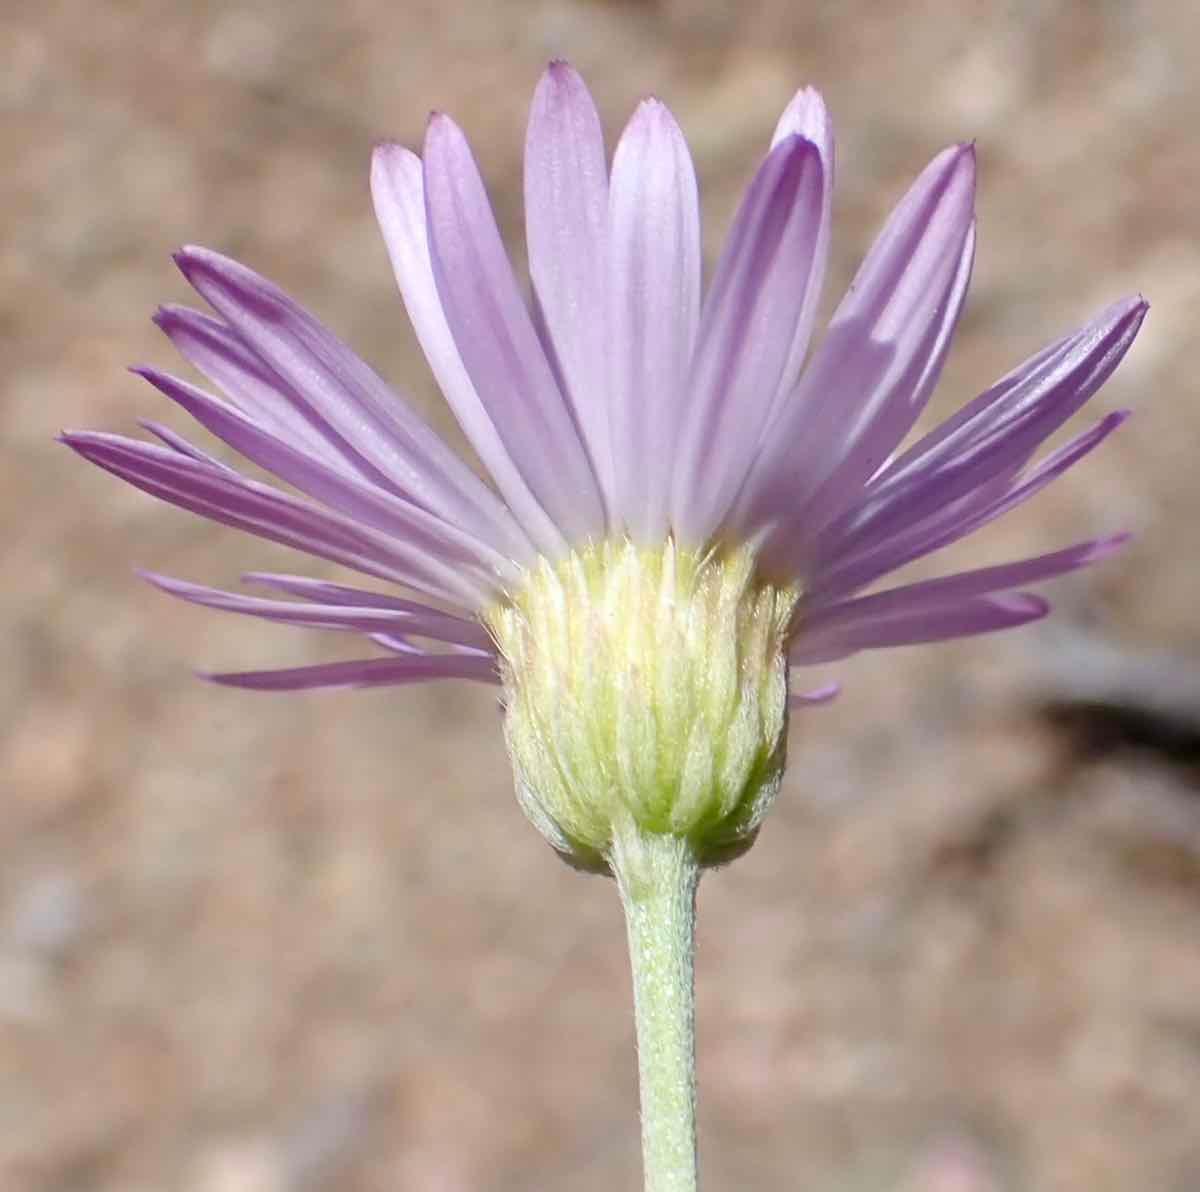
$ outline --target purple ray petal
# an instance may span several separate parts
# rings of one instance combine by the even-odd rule
[[[529,547],[498,499],[415,412],[343,343],[275,286],[240,264],[206,250],[188,246],[175,257],[188,280],[250,347],[333,431],[409,499],[516,558],[530,557]]]
[[[1029,499],[1057,477],[1086,456],[1126,420],[1129,411],[1115,411],[1025,472],[1011,476],[1003,475],[927,517],[886,536],[870,538],[852,547],[847,554],[830,559],[811,575],[807,587],[809,598],[822,604],[855,591],[906,564],[930,554],[965,537]]]
[[[368,635],[370,641],[392,652],[409,655],[416,654],[429,656],[429,651],[419,645],[410,638],[398,633],[372,633]],[[459,643],[443,642],[445,652],[478,658],[487,658],[496,666],[497,653],[494,645],[487,648],[470,646]],[[498,672],[495,681],[499,682]]]
[[[942,507],[997,474],[1025,460],[1096,392],[1111,374],[1133,342],[1148,306],[1138,297],[1114,304],[1087,326],[1037,354],[950,417],[886,467],[869,486],[866,500],[829,526],[821,539],[836,540],[843,546],[868,536],[884,537]]]
[[[604,381],[607,345],[604,326],[608,183],[603,136],[599,115],[582,79],[566,62],[551,62],[534,94],[526,140],[524,177],[526,230],[530,273],[545,331],[565,386],[565,392],[606,501],[611,500],[613,467]]]
[[[321,416],[319,410],[280,377],[222,320],[186,307],[172,304],[160,307],[153,319],[181,355],[242,410],[271,432],[288,437],[307,452],[334,466],[354,471],[383,486],[394,487],[385,473],[354,449]]]
[[[413,604],[410,610],[285,601],[246,596],[146,571],[139,571],[142,577],[164,592],[189,602],[218,610],[257,617],[299,627],[372,633],[384,632],[419,636],[490,651],[491,640],[482,625],[458,618],[429,607]]]
[[[834,700],[840,692],[841,684],[837,682],[833,682],[805,692],[791,693],[788,698],[789,706],[794,709],[826,705]]]
[[[851,429],[854,441],[838,467],[834,469],[810,502],[809,517],[814,528],[824,525],[860,493],[862,488],[911,430],[937,384],[967,295],[974,261],[976,238],[974,222],[970,223],[952,265],[938,280],[927,282],[928,290],[942,295],[935,311],[932,303],[914,316],[907,329],[911,339],[893,341],[898,345],[893,370],[901,361],[907,365],[885,392],[877,392],[872,403],[876,408]],[[918,337],[923,319],[929,321],[928,330]]]
[[[381,532],[419,544],[447,559],[514,582],[520,570],[488,545],[412,503],[368,483],[345,471],[335,470],[270,433],[234,407],[177,378],[145,366],[133,370],[189,412],[203,426],[247,458],[313,498]]]
[[[1018,626],[1043,617],[1049,610],[1049,603],[1026,592],[971,597],[955,602],[932,603],[915,599],[910,605],[879,613],[867,610],[810,626],[803,624],[788,653],[791,665],[815,665],[841,659],[863,650],[923,643],[974,635]]]
[[[234,469],[216,457],[204,451],[167,426],[149,419],[138,419],[138,425],[155,436],[167,446],[182,456],[225,472],[236,474]]]
[[[793,556],[801,555],[810,537],[879,466],[916,419],[939,374],[965,292],[973,253],[974,153],[968,145],[945,150],[922,173],[887,222],[831,322],[825,339],[769,430],[767,442],[740,502],[735,521],[741,529],[780,518],[780,548]]]
[[[934,511],[924,518],[898,528],[891,536],[873,536],[862,541],[849,540],[844,544],[832,538],[828,539],[826,555],[817,553],[804,572],[806,594],[813,600],[825,600],[830,592],[839,598],[860,588],[922,554],[920,545],[965,522],[1006,494],[1021,472],[1021,466],[1016,466]],[[860,578],[864,568],[870,572],[868,578]]]
[[[463,133],[447,116],[436,114],[430,118],[425,141],[425,198],[433,272],[444,313],[467,371],[506,448],[547,514],[572,542],[603,534],[605,518],[597,483],[578,430],[560,392],[516,282],[479,171]]]
[[[473,611],[495,599],[495,588],[482,577],[461,566],[446,564],[436,552],[380,533],[338,513],[312,505],[270,487],[187,458],[167,448],[114,435],[91,432],[64,432],[61,439],[85,458],[153,496],[219,522],[408,587]]]
[[[615,512],[618,520],[639,542],[660,542],[667,532],[672,461],[687,398],[685,384],[699,320],[701,285],[700,219],[695,171],[681,131],[667,108],[655,99],[642,102],[624,130],[614,157],[610,187],[608,281],[608,390],[615,472]]]
[[[398,612],[423,615],[429,612],[429,606],[411,600],[304,576],[257,571],[244,573],[241,578],[243,583],[256,584],[318,603],[331,605],[392,610]],[[481,627],[478,621],[435,610],[448,622],[448,632],[452,630],[462,644],[455,648],[494,655],[496,648],[491,636],[485,632],[483,640],[475,638]],[[418,651],[422,648],[409,643],[399,634],[370,634],[372,639],[390,649],[400,649],[404,652]],[[478,648],[465,644],[474,640],[481,640]]]
[[[757,172],[736,215],[704,305],[688,386],[687,415],[678,432],[672,499],[672,527],[683,543],[702,544],[712,535],[744,481],[793,349],[797,324],[813,274],[824,201],[824,176],[818,147],[794,135],[776,145]]]
[[[896,610],[920,605],[952,602],[1039,582],[1097,562],[1116,552],[1130,538],[1127,533],[1086,541],[1053,552],[1012,562],[957,573],[929,580],[920,581],[860,597],[823,604],[805,604],[801,619],[809,630],[848,619],[857,620],[868,614],[887,615]]]
[[[322,688],[368,688],[442,679],[467,679],[492,684],[499,682],[494,665],[489,659],[471,655],[453,654],[401,654],[396,656],[320,664],[289,669],[243,672],[210,673],[200,672],[200,677],[221,685],[259,691],[295,691]]]
[[[1034,467],[1024,472],[990,503],[975,511],[955,525],[946,529],[922,554],[929,553],[972,533],[1026,501],[1100,445],[1108,436],[1126,421],[1131,414],[1130,410],[1119,410],[1111,413],[1049,455]]]
[[[772,149],[790,135],[798,135],[815,144],[820,155],[823,172],[822,203],[811,274],[797,319],[792,345],[768,418],[768,426],[782,402],[798,381],[815,321],[827,268],[831,226],[831,207],[834,181],[835,159],[832,123],[821,95],[810,86],[799,91],[782,114],[774,132],[771,144]]]
[[[366,607],[412,613],[424,613],[429,606],[400,597],[305,576],[261,571],[244,572],[240,579],[247,584],[258,584],[273,590],[297,596],[315,603],[356,607]],[[456,618],[464,627],[477,624],[473,619]]]
[[[391,652],[409,656],[414,655],[426,656],[429,652],[400,634],[375,633],[368,636],[372,642]]]
[[[1037,433],[1029,435],[1020,454],[1027,455],[1085,404],[1113,372],[1135,339],[1149,307],[1140,295],[1116,301],[1082,328],[1043,349],[963,407],[889,464],[873,485],[876,489],[926,467],[933,456],[960,451],[999,432],[1006,435],[1035,421]]]
[[[377,218],[406,309],[430,368],[458,423],[521,526],[540,552],[554,557],[566,547],[562,535],[525,480],[469,376],[450,329],[435,282],[428,235],[422,161],[413,153],[396,143],[377,145],[371,165],[371,190]]]
[[[834,164],[834,147],[831,120],[821,94],[814,87],[806,87],[798,90],[781,115],[774,130],[770,145],[772,150],[790,136],[799,135],[818,147],[827,179],[832,179]]]
[[[813,86],[805,86],[794,94],[781,115],[770,140],[770,148],[774,148],[789,137],[802,137],[816,145],[821,154],[821,162],[827,180],[832,181],[834,161],[833,123],[820,92]]]

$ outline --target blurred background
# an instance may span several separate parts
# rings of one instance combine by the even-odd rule
[[[155,502],[84,465],[50,439],[64,425],[134,431],[138,415],[181,421],[125,364],[177,364],[148,319],[158,301],[190,299],[167,254],[193,240],[238,256],[300,296],[460,444],[409,332],[368,203],[371,142],[387,135],[418,147],[429,108],[445,108],[467,127],[519,259],[521,151],[529,97],[547,58],[566,55],[587,75],[613,138],[638,98],[653,91],[673,106],[697,155],[710,261],[779,110],[802,83],[823,88],[839,132],[831,304],[907,181],[949,140],[980,140],[980,248],[972,296],[933,410],[941,415],[1110,300],[1140,288],[1154,307],[1134,351],[1092,409],[1133,405],[1137,417],[1078,471],[938,565],[998,561],[1126,526],[1138,537],[1116,560],[1054,586],[1058,613],[1042,630],[852,660],[837,704],[796,717],[788,785],[755,850],[702,884],[698,977],[702,1160],[709,1188],[990,1192],[1200,1188],[1200,569],[1197,564],[1200,119],[1200,5],[1139,2],[882,3],[781,0],[280,0],[263,4],[9,0],[0,5],[0,453],[4,639],[0,695],[0,1188],[7,1192],[516,1192],[640,1187],[634,1055],[622,924],[613,888],[562,867],[516,810],[493,693],[467,687],[275,697],[208,688],[190,668],[297,664],[332,656],[339,642],[175,604],[133,577],[134,564],[223,585],[248,567],[321,568]]]

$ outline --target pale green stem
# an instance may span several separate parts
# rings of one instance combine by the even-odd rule
[[[618,836],[609,858],[620,891],[626,919],[633,983],[640,1085],[645,1192],[695,1192],[697,1181],[695,1117],[694,1004],[693,974],[695,897],[699,867],[690,843],[676,836],[647,834],[633,828]]]

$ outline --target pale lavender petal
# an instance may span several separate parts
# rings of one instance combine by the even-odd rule
[[[777,520],[779,549],[792,558],[802,555],[810,539],[878,467],[912,425],[937,380],[964,297],[973,253],[974,153],[968,145],[945,150],[925,170],[892,214],[835,314],[825,338],[798,385],[781,408],[739,504],[736,523],[744,531]]]
[[[1141,298],[1115,303],[1089,325],[1034,356],[954,414],[885,467],[868,487],[865,501],[829,526],[821,538],[845,544],[868,535],[883,537],[941,507],[1029,456],[1091,397],[1112,373],[1134,340],[1148,307]]]
[[[412,613],[424,613],[429,607],[418,602],[392,595],[299,575],[259,571],[245,572],[241,577],[243,583],[261,585],[273,590],[297,596],[315,603],[356,607],[366,607]],[[464,627],[476,624],[473,619],[456,618]]]
[[[862,650],[892,647],[959,638],[1018,626],[1043,617],[1049,610],[1049,603],[1028,593],[1005,593],[967,598],[956,602],[933,603],[914,600],[910,605],[879,614],[866,609],[857,616],[848,615],[812,625],[802,625],[788,655],[791,665],[816,665],[844,658]]]
[[[389,651],[404,655],[419,655],[424,656],[429,652],[400,634],[391,634],[379,633],[370,635],[371,641]]]
[[[404,655],[416,655],[429,656],[429,651],[402,634],[388,633],[373,633],[368,635],[369,640],[387,650]],[[479,659],[487,659],[493,668],[497,668],[497,655],[494,647],[485,649],[454,643],[443,643],[443,651]],[[487,680],[499,684],[500,678],[498,668],[495,675]]]
[[[424,189],[424,171],[419,157],[401,145],[387,142],[376,147],[371,166],[371,188],[375,211],[407,313],[433,374],[464,433],[523,530],[541,553],[553,556],[561,553],[565,546],[562,535],[525,480],[469,376],[448,323],[436,285],[430,251]]]
[[[672,460],[688,401],[686,380],[699,322],[701,285],[700,219],[695,171],[683,135],[668,109],[656,99],[641,103],[622,135],[615,154],[610,185],[608,259],[608,393],[615,472],[615,513],[617,521],[642,543],[659,543],[668,531]]]
[[[813,273],[823,205],[824,176],[818,147],[794,135],[775,146],[755,175],[735,218],[704,305],[689,382],[686,415],[678,432],[671,512],[672,529],[684,543],[703,544],[714,532],[746,477],[793,348],[796,325]]]
[[[1107,415],[1092,427],[1071,440],[1013,481],[1002,494],[939,536],[922,554],[938,549],[972,533],[1026,501],[1086,456],[1129,418],[1131,410],[1118,410]]]
[[[224,393],[235,404],[271,432],[285,436],[333,466],[350,469],[383,486],[392,487],[390,479],[376,465],[356,451],[324,420],[316,407],[278,375],[224,321],[186,307],[172,304],[160,307],[153,320],[184,358]]]
[[[862,487],[873,476],[911,430],[935,388],[949,349],[969,288],[976,246],[975,222],[969,224],[951,268],[927,284],[929,291],[942,295],[935,309],[932,301],[922,309],[922,294],[912,291],[917,311],[906,328],[906,336],[893,341],[898,346],[892,368],[907,358],[907,367],[884,392],[877,392],[871,403],[875,409],[853,427],[854,441],[843,460],[813,497],[809,511],[814,526],[823,525],[860,494]],[[921,336],[922,320],[929,320],[928,330]]]
[[[192,603],[220,610],[307,628],[352,631],[368,634],[382,632],[412,635],[487,650],[492,642],[482,625],[452,616],[430,607],[413,604],[404,610],[363,605],[323,604],[265,599],[226,591],[146,571],[139,571],[141,576],[162,591]]]
[[[608,196],[608,183],[602,127],[594,103],[578,73],[565,62],[555,61],[547,68],[534,95],[526,139],[524,179],[526,231],[530,273],[546,340],[551,349],[569,402],[606,502],[611,500],[613,469],[606,392],[605,282]]]
[[[62,441],[95,464],[156,497],[210,519],[387,580],[404,585],[472,611],[484,607],[496,597],[494,587],[464,567],[446,564],[435,551],[387,536],[338,513],[312,505],[270,487],[187,458],[167,448],[114,435],[91,432],[63,432]]]
[[[603,535],[606,519],[596,479],[570,411],[563,399],[516,282],[479,171],[463,133],[448,117],[437,113],[430,119],[425,142],[425,200],[433,271],[443,309],[466,370],[508,452],[541,505],[571,543]]]
[[[811,275],[804,293],[793,335],[792,346],[778,386],[768,423],[798,381],[815,322],[827,268],[831,230],[831,211],[834,180],[835,158],[832,123],[821,95],[813,87],[800,90],[783,113],[775,129],[771,144],[773,148],[790,135],[798,135],[813,143],[819,151],[823,171],[822,200]]]
[[[1002,474],[922,520],[903,527],[890,535],[872,536],[853,546],[848,553],[828,559],[809,577],[806,588],[812,600],[826,602],[861,588],[882,576],[965,537],[1029,499],[1098,446],[1129,417],[1129,411],[1115,411],[1028,470],[1014,475]]]
[[[426,647],[419,644],[411,637],[401,633],[389,632],[387,633],[372,633],[368,635],[369,640],[394,653],[429,656],[430,652]],[[478,647],[455,642],[441,642],[441,651],[479,658],[487,659],[493,667],[497,667],[497,651],[493,642],[486,647]],[[494,682],[500,682],[498,669]]]
[[[402,494],[431,512],[491,542],[499,550],[521,561],[532,557],[529,545],[497,498],[417,414],[341,341],[276,287],[242,265],[207,250],[188,247],[175,256],[187,279],[253,350],[346,443]]]
[[[492,684],[499,682],[493,662],[486,658],[459,653],[437,654],[406,654],[389,657],[327,663],[289,669],[244,672],[200,673],[200,677],[221,685],[259,691],[281,692],[328,688],[365,688],[406,684],[423,681],[445,679],[466,679]]]
[[[935,329],[925,341],[928,355],[914,355],[914,367],[925,370],[924,377],[916,389],[909,389],[907,380],[901,382],[888,409],[892,417],[881,411],[874,425],[863,427],[857,447],[833,470],[808,501],[804,515],[785,517],[777,530],[768,539],[764,553],[777,564],[798,572],[807,570],[821,553],[820,539],[825,528],[860,497],[865,485],[880,463],[909,429],[930,395],[945,358],[969,284],[975,244],[974,226],[968,232],[954,281],[941,318],[933,324]],[[917,401],[905,404],[904,393],[917,393]]]
[[[160,441],[180,455],[225,472],[236,474],[233,468],[209,453],[204,451],[170,428],[165,425],[149,419],[138,419],[138,425],[157,437]]]
[[[1112,374],[1132,344],[1149,308],[1140,295],[1114,302],[1087,325],[1043,349],[948,418],[893,461],[881,473],[876,488],[925,468],[931,461],[945,453],[958,452],[1000,432],[1006,434],[1034,423],[1034,431],[1025,438],[1026,455],[1079,410]]]
[[[188,412],[203,426],[250,460],[308,495],[372,528],[420,545],[444,558],[481,573],[513,583],[521,573],[513,563],[484,543],[415,504],[368,483],[352,473],[330,467],[274,435],[234,407],[177,378],[147,367],[133,369]]]
[[[842,598],[924,554],[923,545],[951,532],[960,525],[970,523],[973,518],[1008,493],[1020,469],[1015,467],[1012,472],[991,480],[919,521],[901,527],[893,534],[850,543],[843,550],[839,543],[831,543],[828,557],[817,557],[805,573],[804,588],[809,600],[822,603]]]
[[[841,683],[833,682],[806,692],[793,693],[789,694],[788,703],[791,708],[796,709],[825,705],[832,702],[841,691]]]
[[[428,654],[429,651],[404,634],[396,633],[373,633],[368,635],[369,640],[393,652],[405,654]],[[492,665],[497,665],[498,651],[493,643],[485,648],[454,642],[443,642],[441,648],[445,651],[474,657],[491,659]]]
[[[772,136],[771,145],[772,149],[790,136],[799,135],[816,145],[820,152],[827,176],[833,177],[834,149],[831,121],[825,104],[819,92],[814,87],[805,87],[798,91],[780,116]]]
[[[828,602],[805,601],[800,616],[806,627],[813,628],[846,620],[857,620],[868,614],[887,615],[900,609],[958,601],[1043,581],[1097,562],[1116,552],[1130,538],[1127,533],[1086,541],[1053,552],[1020,560],[916,582],[852,599]]]
[[[399,597],[303,576],[257,571],[244,573],[241,578],[244,583],[260,584],[268,588],[318,603],[331,605],[373,608],[424,615],[429,611],[429,606]],[[466,643],[479,640],[476,635],[480,630],[480,623],[474,619],[465,619],[449,613],[438,612],[446,620],[460,643],[455,648],[495,655],[495,643],[487,633],[477,647]],[[372,639],[388,648],[411,652],[422,648],[409,643],[401,634],[371,634]]]

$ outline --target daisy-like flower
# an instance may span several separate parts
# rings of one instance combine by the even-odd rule
[[[223,684],[274,691],[465,678],[502,685],[509,745],[523,809],[557,850],[578,866],[616,872],[626,899],[637,967],[640,898],[662,866],[681,868],[673,905],[646,911],[648,925],[689,907],[696,866],[724,861],[750,844],[782,776],[789,707],[829,697],[831,689],[789,696],[789,670],[873,650],[1015,627],[1045,615],[1046,601],[1022,589],[1105,556],[1120,538],[1088,541],[1040,556],[862,594],[896,569],[958,540],[1022,503],[1096,447],[1126,416],[1112,413],[1038,462],[1037,449],[1093,395],[1127,351],[1147,310],[1140,297],[1119,302],[1016,368],[911,446],[901,449],[937,382],[967,290],[975,244],[973,147],[957,144],[934,157],[893,211],[815,350],[808,351],[828,253],[834,158],[829,117],[818,93],[802,89],[787,108],[741,203],[707,290],[702,287],[698,188],[683,134],[663,103],[648,99],[633,113],[608,167],[598,114],[578,74],[554,62],[535,92],[525,152],[526,229],[532,294],[527,302],[512,270],[465,135],[445,114],[431,117],[421,157],[394,143],[376,148],[370,179],[375,208],[407,312],[438,383],[491,483],[455,456],[406,401],[303,308],[250,269],[206,249],[185,248],[176,261],[214,314],[171,306],[155,322],[222,396],[151,367],[136,370],[230,447],[301,495],[246,477],[162,425],[145,423],[160,444],[89,431],[63,435],[78,453],[160,499],[393,584],[405,594],[266,572],[244,577],[275,596],[238,594],[152,574],[146,578],[177,597],[226,611],[368,638],[377,656],[293,669],[208,676]],[[651,991],[637,986],[643,1051],[657,1048]]]

